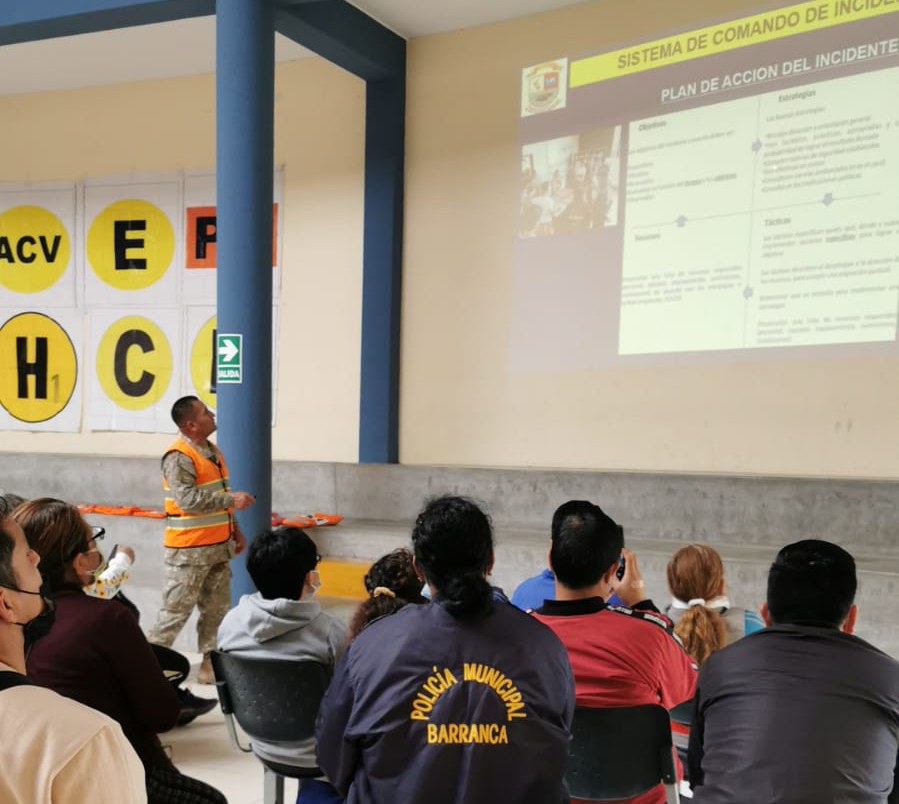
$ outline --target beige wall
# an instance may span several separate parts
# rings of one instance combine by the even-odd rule
[[[401,461],[411,463],[885,477],[899,476],[891,447],[899,434],[892,402],[899,394],[897,360],[890,358],[784,361],[767,358],[735,365],[692,365],[520,376],[509,368],[510,308],[518,192],[518,91],[521,67],[554,57],[587,53],[707,21],[709,3],[701,0],[598,0],[558,12],[409,42],[406,215],[401,394]],[[316,58],[279,66],[276,111],[276,161],[285,165],[285,211],[278,409],[272,448],[277,459],[356,461],[358,422],[364,88],[361,82]],[[69,92],[0,98],[0,178],[7,180],[71,179],[134,172],[210,169],[214,163],[214,81],[206,76]],[[169,437],[95,433],[74,435],[2,433],[2,450],[156,455]],[[752,10],[746,2],[718,0],[715,14]]]
[[[769,356],[736,365],[685,365],[570,373],[515,375],[509,369],[510,308],[518,194],[518,90],[521,68],[564,55],[589,54],[708,21],[710,4],[701,0],[602,0],[527,19],[411,41],[409,54],[408,139],[401,416],[401,461],[410,463],[567,467],[611,469],[885,477],[899,476],[893,449],[899,430],[892,400],[899,396],[899,367],[893,358],[778,360]],[[713,8],[720,16],[754,10],[749,3],[721,0]]]
[[[276,84],[275,162],[285,166],[282,287],[281,297],[277,415],[273,439],[273,456],[284,459],[356,461],[358,454],[358,414],[361,307],[362,206],[364,127],[364,83],[318,58],[278,65]],[[131,173],[213,170],[215,163],[215,91],[213,75],[61,92],[1,97],[0,176],[5,181],[73,180]],[[3,432],[2,450],[155,455],[169,443],[171,436],[121,433],[42,434]]]

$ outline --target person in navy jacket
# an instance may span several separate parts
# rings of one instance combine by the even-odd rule
[[[493,541],[489,519],[477,505],[464,498],[448,496],[430,501],[417,519],[412,535],[416,567],[435,593],[431,604],[411,606],[369,624],[351,644],[338,666],[319,710],[316,734],[319,764],[349,804],[561,804],[569,801],[564,779],[574,699],[574,681],[565,648],[549,628],[510,604],[495,598],[486,579],[493,565]]]

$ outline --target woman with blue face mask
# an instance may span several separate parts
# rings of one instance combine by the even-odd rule
[[[152,649],[131,612],[114,601],[91,597],[84,592],[104,563],[96,537],[103,535],[86,523],[75,507],[59,500],[46,498],[28,501],[15,509],[13,519],[22,527],[29,544],[41,557],[40,571],[53,592],[56,608],[55,622],[47,635],[32,647],[26,659],[28,675],[35,682],[104,713],[116,720],[144,765],[149,803],[154,804],[186,801],[225,804],[225,798],[212,787],[179,773],[163,750],[157,734],[175,726],[181,707],[177,693],[166,680]]]

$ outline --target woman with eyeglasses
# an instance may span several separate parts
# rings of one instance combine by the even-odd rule
[[[167,682],[152,649],[133,615],[117,602],[89,596],[85,592],[104,562],[95,537],[100,534],[88,525],[74,506],[56,499],[43,498],[29,501],[16,508],[12,517],[22,527],[29,544],[41,557],[40,571],[53,590],[57,616],[49,633],[33,647],[26,660],[29,677],[35,682],[104,713],[117,720],[144,765],[149,804],[225,804],[225,797],[214,788],[180,773],[165,754],[157,734],[175,726],[181,704],[173,687]]]

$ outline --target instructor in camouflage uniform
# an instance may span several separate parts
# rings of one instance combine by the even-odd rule
[[[233,509],[244,510],[256,501],[250,493],[230,491],[228,470],[222,452],[208,438],[216,429],[215,416],[196,396],[184,396],[174,403],[171,415],[180,432],[180,438],[169,447],[162,459],[163,484],[166,491],[165,580],[162,605],[155,625],[148,635],[149,642],[170,647],[194,608],[198,608],[198,643],[203,659],[198,675],[199,684],[211,684],[215,682],[209,655],[215,647],[218,627],[230,606],[230,559],[245,550],[246,540],[233,516]]]

